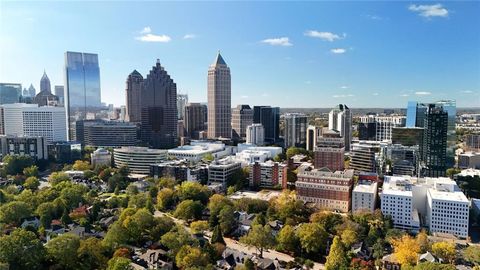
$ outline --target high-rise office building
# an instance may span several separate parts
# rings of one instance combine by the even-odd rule
[[[262,124],[264,128],[265,132],[265,142],[274,143],[278,141],[279,137],[280,107],[260,106],[254,106],[253,111],[254,109],[254,114],[253,123],[258,124]]]
[[[138,145],[138,138],[137,133],[138,129],[135,123],[116,121],[94,120],[82,120],[76,122],[76,137],[78,142],[85,146],[102,147],[110,147],[133,146]]]
[[[426,111],[424,119],[424,132],[422,150],[422,159],[424,170],[424,175],[430,177],[438,177],[445,176],[447,168],[447,144],[448,122],[448,113],[441,105],[435,104],[429,104]]]
[[[39,136],[44,137],[48,145],[49,144],[54,141],[62,141],[66,140],[65,108],[61,107],[57,107],[45,106],[39,107],[38,104],[31,104],[18,103],[14,104],[5,104],[0,107],[0,118],[3,123],[0,123],[5,135],[28,136]]]
[[[329,126],[328,126],[330,130],[337,130],[344,139],[345,141],[345,151],[350,151],[350,147],[352,139],[352,115],[350,109],[344,104],[340,104],[329,112],[329,118]]]
[[[351,159],[349,167],[351,169],[353,169],[358,172],[370,172],[377,173],[382,172],[377,164],[377,160],[376,157],[379,152],[380,154],[380,143],[376,142],[367,142],[363,142],[357,143],[352,144],[350,153],[351,155]]]
[[[58,97],[59,105],[63,106],[64,104],[64,86],[62,85],[56,85],[55,87],[54,85],[55,96],[57,96]]]
[[[19,102],[21,95],[22,91],[22,87],[21,84],[11,83],[0,83],[0,105],[3,104],[10,104]]]
[[[51,93],[51,85],[50,80],[47,75],[45,71],[40,81],[40,92],[45,91]]]
[[[253,124],[246,127],[246,142],[247,144],[251,144],[259,146],[262,146],[264,143],[264,136],[265,132],[264,128],[262,124]]]
[[[314,152],[314,167],[318,169],[327,168],[332,171],[340,171],[344,170],[344,158],[345,154],[344,141],[340,136],[336,137],[330,136],[332,137],[323,137],[319,138],[317,146]]]
[[[141,74],[135,69],[127,78],[126,83],[126,121],[138,123],[142,122],[141,121],[141,97],[143,86],[143,78]]]
[[[195,139],[199,139],[199,132],[205,130],[206,126],[205,125],[206,120],[205,115],[207,110],[206,106],[199,103],[188,103],[184,109],[184,122],[185,132],[186,132],[185,136]]]
[[[188,95],[186,94],[177,94],[177,107],[178,119],[184,119],[184,109],[186,105],[188,102]]]
[[[424,130],[422,126],[422,128],[416,127],[396,127],[392,128],[392,144],[400,144],[406,146],[412,146],[419,145],[421,150],[421,148],[423,141],[423,136]]]
[[[388,140],[388,141],[392,140],[392,128],[397,127],[401,127],[405,126],[405,116],[387,116],[369,115],[360,117],[360,123],[364,123],[364,126],[359,125],[359,134],[361,130],[362,132],[361,137],[370,137],[368,133],[369,133],[368,127],[373,123],[375,128],[375,135],[373,140],[380,141]],[[364,127],[367,128],[365,135],[365,131]]]
[[[306,141],[306,132],[307,128],[308,120],[306,115],[301,113],[288,113],[284,115],[285,123],[285,134],[284,138],[285,148],[294,147],[305,147]]]
[[[176,105],[177,93],[176,84],[157,59],[156,65],[154,65],[147,76],[144,80],[144,88],[141,97],[141,138],[143,142],[154,148],[169,149],[177,146],[177,103]]]
[[[67,51],[65,54],[65,80],[64,84],[65,90],[64,97],[66,116],[68,131],[68,140],[74,139],[75,133],[75,121],[85,119],[89,110],[101,107],[100,73],[97,54],[74,52]]]
[[[455,166],[455,153],[457,140],[456,131],[456,100],[441,100],[434,103],[442,107],[444,111],[446,111],[448,115],[447,139],[446,162],[447,169]]]
[[[423,128],[424,124],[424,119],[426,110],[428,105],[427,104],[419,103],[415,101],[409,101],[407,107],[406,127],[419,127]]]
[[[307,129],[306,140],[306,150],[310,151],[314,151],[317,146],[317,141],[321,134],[321,128],[316,126],[309,125]]]
[[[220,54],[218,53],[214,62],[209,68],[208,73],[208,138],[231,138],[232,129],[231,126],[231,77],[229,68]]]
[[[238,106],[232,110],[232,137],[234,138],[241,139],[245,139],[246,137],[246,132],[247,126],[251,125],[253,122],[253,111],[249,105],[245,105],[243,104]]]
[[[31,84],[29,88],[28,87],[29,96],[31,97],[35,97],[36,93],[36,90],[32,84]]]

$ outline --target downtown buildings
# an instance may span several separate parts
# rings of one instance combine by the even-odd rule
[[[280,107],[262,106],[254,106],[253,108],[254,112],[253,123],[258,124],[262,124],[264,128],[264,139],[266,143],[273,144],[279,140],[280,128],[279,129],[280,121]]]
[[[230,69],[220,54],[218,53],[214,62],[209,68],[208,73],[208,138],[214,139],[219,138],[231,138],[232,134],[231,119],[231,80]]]
[[[241,104],[243,105],[238,105],[237,107],[232,110],[232,137],[236,139],[240,139],[244,140],[245,139],[247,135],[246,134],[247,127],[251,125],[253,122],[253,111],[249,105]]]
[[[308,122],[307,116],[305,114],[297,113],[288,113],[284,115],[285,124],[284,143],[284,148],[295,147],[305,147],[306,141],[306,134]]]
[[[184,109],[184,119],[185,137],[195,139],[199,139],[199,133],[205,130],[207,121],[206,117],[207,113],[207,106],[199,103],[188,103]]]
[[[141,96],[143,89],[143,78],[141,74],[135,69],[127,78],[126,83],[126,121],[136,123],[141,123]]]
[[[352,139],[352,115],[350,109],[344,104],[340,104],[329,112],[328,125],[329,130],[335,130],[339,132],[342,138],[344,138],[345,144],[345,151],[349,152]]]

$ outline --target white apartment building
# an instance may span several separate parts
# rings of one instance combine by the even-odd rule
[[[215,159],[224,157],[233,154],[234,150],[230,147],[225,146],[225,144],[221,143],[213,142],[195,141],[191,141],[190,145],[184,145],[173,149],[169,149],[168,152],[169,157],[181,160],[181,159],[185,159],[191,162],[197,162],[201,160],[204,156],[208,154],[212,154]]]
[[[66,120],[65,108],[61,107],[43,106],[39,107],[38,104],[33,104],[16,103],[12,104],[5,104],[0,106],[0,115],[2,129],[0,128],[4,133],[4,135],[23,136],[44,137],[47,143],[50,144],[55,141],[64,141],[67,139]]]
[[[352,212],[354,213],[358,211],[368,211],[372,212],[375,210],[375,206],[377,198],[377,182],[363,181],[355,186],[352,192]]]
[[[150,165],[159,163],[167,159],[167,150],[157,149],[152,149],[145,147],[138,147],[128,146],[114,149],[114,159],[115,167],[119,168],[123,166],[127,166],[131,173],[138,174],[150,174]]]
[[[214,161],[209,165],[208,172],[208,185],[222,184],[225,189],[227,180],[233,175],[236,171],[241,169],[241,163],[237,161],[234,157],[227,157],[222,159]]]
[[[242,166],[243,167],[247,166],[256,162],[264,162],[268,159],[271,158],[270,154],[268,151],[254,150],[245,150],[240,152],[236,153],[235,158],[238,162],[241,162]]]
[[[463,239],[468,237],[469,202],[465,195],[461,192],[455,182],[448,178],[416,178],[405,176],[386,176],[381,197],[381,210],[384,215],[390,215],[396,228],[404,229],[418,232],[421,226],[429,229],[430,233],[447,233]]]
[[[258,146],[251,144],[238,144],[237,147],[237,152],[241,152],[245,150],[261,151],[265,151],[269,152],[269,158],[273,158],[272,159],[279,154],[281,154],[283,151],[282,147],[272,146]]]
[[[251,144],[259,146],[262,146],[264,143],[264,136],[265,132],[264,128],[262,124],[253,124],[246,127],[246,142],[247,144]]]
[[[360,117],[360,123],[375,123],[376,128],[375,129],[375,140],[378,141],[385,141],[383,140],[392,141],[392,128],[397,127],[401,127],[405,126],[406,120],[406,116],[396,116],[398,115],[390,116],[384,116],[369,115]]]

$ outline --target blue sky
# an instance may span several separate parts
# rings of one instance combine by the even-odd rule
[[[145,75],[158,58],[177,84],[179,93],[188,93],[191,101],[206,102],[207,70],[219,49],[232,72],[232,104],[269,105],[284,107],[331,107],[341,102],[354,107],[405,107],[408,100],[431,101],[448,98],[457,100],[457,106],[480,106],[480,2],[330,2],[109,2],[8,2],[0,1],[0,82],[20,82],[26,87],[32,83],[38,91],[41,76],[45,68],[53,86],[63,84],[64,51],[98,52],[101,72],[102,101],[119,105],[125,103],[125,78],[134,69]]]

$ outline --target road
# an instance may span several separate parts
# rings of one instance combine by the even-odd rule
[[[250,255],[257,254],[257,250],[253,247],[249,247],[246,245],[235,240],[230,238],[224,237],[225,242],[227,247],[233,249],[243,252]],[[288,262],[289,261],[293,261],[294,257],[290,256],[290,255],[273,250],[263,250],[263,258],[273,259],[271,260],[277,259]],[[190,227],[186,226],[184,221],[176,218],[169,214],[157,210],[154,214],[155,217],[167,216],[171,218],[177,224],[185,227],[187,231],[190,231]],[[314,263],[313,270],[320,270],[324,269],[324,265],[319,263]]]

